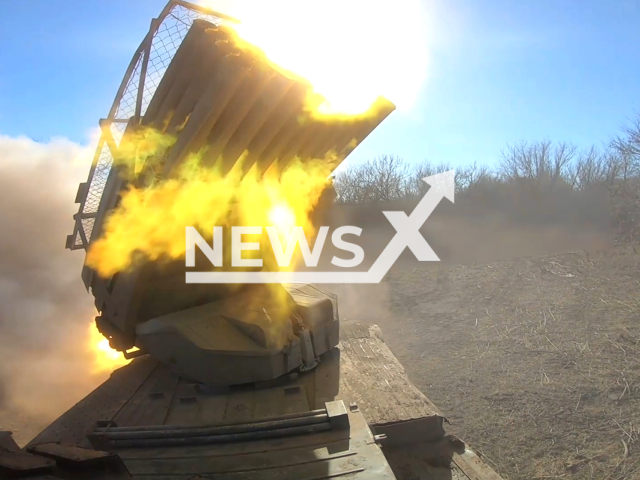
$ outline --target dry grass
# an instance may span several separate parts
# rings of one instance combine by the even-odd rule
[[[385,284],[360,290],[354,298],[385,299],[386,314],[360,316],[355,305],[342,305],[342,313],[380,324],[386,340],[413,380],[454,424],[448,429],[464,438],[507,479],[640,479],[640,251],[628,245],[597,252],[578,252],[539,258],[524,258],[481,265],[422,268],[391,273]]]

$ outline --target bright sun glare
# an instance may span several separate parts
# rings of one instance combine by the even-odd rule
[[[425,78],[427,60],[424,12],[420,0],[397,0],[393,2],[377,0],[325,0],[321,1],[279,0],[268,2],[261,0],[242,0],[229,3],[229,7],[225,12],[239,19],[241,23],[235,27],[242,38],[261,48],[274,63],[307,79],[328,101],[319,108],[321,114],[357,114],[365,112],[379,96],[384,96],[402,110],[409,110],[417,98]],[[207,5],[214,9],[221,4],[215,0],[206,0]]]

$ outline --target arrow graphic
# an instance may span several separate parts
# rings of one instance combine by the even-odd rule
[[[395,235],[368,271],[362,272],[204,272],[186,272],[186,283],[224,283],[228,284],[257,283],[315,283],[319,284],[344,283],[380,283],[385,276],[406,248],[410,249],[419,261],[439,261],[438,257],[420,232],[420,229],[442,200],[446,198],[453,203],[455,192],[455,171],[451,170],[422,179],[431,187],[408,217],[404,211],[388,211],[382,212],[396,230]]]

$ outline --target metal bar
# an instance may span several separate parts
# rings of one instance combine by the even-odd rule
[[[145,36],[135,53],[126,71],[111,108],[108,117],[110,120],[114,117],[125,90],[136,66],[140,55],[143,51],[147,38]],[[168,15],[176,4],[175,0],[170,0],[157,18],[159,26]]]
[[[189,119],[168,156],[164,166],[164,176],[169,176],[176,165],[182,160],[183,156],[189,153],[198,151],[206,139],[212,128],[241,84],[248,74],[250,69],[240,57],[226,56],[221,60],[219,70],[221,74],[218,82],[211,83],[203,93],[191,114]]]
[[[262,153],[258,160],[258,173],[260,177],[278,160],[287,146],[292,142],[304,131],[297,117],[292,117],[283,127],[273,139],[269,145]]]
[[[138,48],[131,61],[125,73],[125,75],[116,94],[114,101],[107,117],[109,119],[113,119],[118,108],[123,95],[139,59],[144,43],[144,39]]]
[[[271,81],[267,91],[264,91],[259,101],[253,106],[251,111],[247,115],[244,121],[244,128],[235,132],[230,139],[223,152],[223,157],[229,164],[234,165],[240,159],[244,152],[249,152],[248,155],[252,155],[248,147],[273,113],[281,101],[287,93],[294,86],[294,81],[282,75],[276,75]],[[243,164],[243,172],[246,167]]]
[[[215,40],[219,34],[212,36],[206,33],[202,23],[195,23],[187,35],[192,37],[189,54],[180,64],[175,59],[171,62],[182,72],[175,83],[175,88],[170,89],[162,106],[164,111],[154,123],[155,125],[162,124],[167,134],[174,135],[184,126],[197,104],[203,92],[211,82],[211,79],[219,75],[218,70],[219,62],[222,55],[221,49],[215,48]]]
[[[82,248],[86,248],[87,247],[89,243],[86,235],[84,231],[84,227],[80,219],[76,218],[76,227],[74,230],[73,237],[74,235],[74,242],[75,240],[75,234],[78,233],[83,244]]]
[[[117,155],[119,149],[115,142],[109,125],[100,123],[100,127],[102,128],[102,132],[103,138],[111,154],[113,159],[113,163],[112,168],[117,165],[120,160]]]
[[[244,161],[243,168],[245,176],[255,164],[262,170],[263,166],[261,161],[261,157],[263,153],[271,144],[277,136],[281,135],[286,124],[292,116],[297,115],[299,103],[304,100],[305,90],[305,85],[296,81],[277,107],[272,113],[271,118],[251,141],[248,147],[249,155]]]
[[[125,124],[129,122],[129,119],[114,119],[106,118],[104,119],[100,119],[99,124],[104,124],[102,123],[109,125],[114,123],[119,124],[125,123]]]
[[[291,419],[279,420],[257,424],[233,425],[210,427],[205,427],[186,429],[174,429],[168,426],[166,430],[117,432],[110,429],[101,434],[104,439],[113,440],[129,440],[158,439],[177,436],[184,437],[196,437],[220,435],[255,432],[285,428],[314,425],[328,422],[329,418],[326,413],[321,415],[303,417]]]
[[[240,20],[233,17],[213,10],[203,6],[198,5],[182,0],[173,0],[173,4],[207,15],[215,16],[221,19],[229,21],[235,23],[240,23]]]
[[[137,65],[138,60],[144,49],[147,38],[145,37],[132,57],[117,92],[108,114],[107,118],[110,122],[119,123],[126,123],[130,119],[114,119],[115,115],[118,109],[126,88]],[[222,19],[238,23],[237,20],[229,16],[215,12],[206,8],[195,5],[184,1],[170,0],[157,18],[157,29],[176,5],[195,11],[209,15],[213,15]],[[90,187],[94,177],[95,171],[104,143],[104,138],[101,138],[98,144],[91,168],[89,173],[87,182]],[[86,195],[79,207],[78,213],[84,212],[86,200]],[[83,227],[80,224],[79,230],[84,237]],[[144,86],[144,80],[140,83]],[[149,56],[147,54],[147,64]]]
[[[151,20],[151,25],[148,33],[143,42],[143,52],[144,56],[142,62],[137,95],[135,113],[135,124],[139,125],[141,118],[142,105],[144,94],[144,90],[147,70],[149,62],[152,43],[160,24],[158,18]]]
[[[75,233],[67,236],[65,245],[65,249],[70,249],[68,250],[74,251],[79,249],[83,249],[86,247],[83,245],[76,245],[75,239],[77,232]]]
[[[224,120],[215,125],[209,137],[209,149],[207,152],[207,157],[214,161],[220,157],[222,161],[222,171],[225,176],[232,168],[235,162],[230,162],[223,157],[222,154],[229,141],[235,133],[241,134],[243,130],[241,127],[247,115],[256,101],[266,88],[269,81],[276,76],[276,72],[273,70],[260,71],[262,69],[254,67],[250,75],[236,93],[232,99],[225,113]]]
[[[124,181],[121,177],[121,171],[116,163],[115,156],[112,151],[114,158],[114,163],[110,170],[103,188],[103,193],[100,200],[96,214],[96,218],[93,226],[91,238],[98,238],[102,232],[103,221],[108,212],[115,204],[117,197],[112,195],[115,192],[119,192]]]
[[[107,121],[120,123],[121,121],[125,123],[129,121],[128,119],[118,120],[114,119],[117,110],[119,106],[126,88],[130,80],[144,46],[146,40],[146,36],[134,54],[128,66],[122,81],[119,87],[112,105],[106,120]],[[94,159],[88,178],[89,190],[93,179],[96,165],[102,151],[104,143],[104,136],[102,136],[98,145]],[[170,0],[158,17],[159,24],[161,24],[174,6],[174,0]],[[86,196],[80,207],[79,212],[83,211],[86,200]],[[101,125],[104,120],[101,120]]]
[[[141,426],[119,427],[100,427],[95,430],[95,433],[108,432],[147,431],[172,430],[183,430],[192,429],[194,426],[178,426],[156,425],[154,426]],[[308,411],[288,414],[275,417],[266,418],[260,421],[254,422],[249,425],[261,425],[266,422],[314,416],[327,414],[326,408]],[[206,428],[218,426],[219,425],[204,425],[200,428]],[[237,425],[248,425],[246,424],[234,424]]]
[[[118,440],[107,443],[116,448],[149,448],[175,446],[189,446],[242,441],[246,441],[267,439],[324,432],[331,430],[331,425],[327,422],[319,424],[278,429],[220,435],[193,437],[181,437],[152,439],[130,440]]]
[[[102,135],[98,143],[93,159],[91,168],[89,174],[87,184],[87,188],[85,196],[80,205],[79,212],[77,213],[82,213],[84,209],[86,198],[90,191],[94,174],[105,142],[104,135]]]
[[[198,35],[197,28],[193,27],[197,25],[197,19],[183,38],[163,75],[142,119],[142,124],[149,124],[158,128],[163,127],[165,122],[169,116],[167,108],[163,106],[167,97],[174,96],[175,104],[180,97],[175,95],[180,95],[183,93],[179,87],[180,83],[185,85],[191,73],[198,70],[197,65],[193,68],[189,69],[189,62],[195,57],[197,52],[190,46],[195,42]],[[184,62],[187,62],[187,66],[180,68]],[[161,117],[159,122],[155,117]]]
[[[91,212],[93,213],[78,213],[74,215],[74,218],[77,219],[89,219],[97,217],[96,212]]]

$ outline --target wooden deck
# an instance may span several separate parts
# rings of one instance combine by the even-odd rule
[[[299,413],[324,407],[326,401],[341,400],[356,414],[361,412],[373,434],[387,436],[378,441],[398,478],[421,478],[435,480],[501,480],[498,476],[468,448],[461,454],[450,451],[448,438],[443,427],[445,420],[428,398],[411,383],[402,366],[381,338],[375,327],[354,323],[342,323],[341,328],[341,341],[338,348],[324,355],[315,370],[267,385],[235,387],[214,391],[205,389],[173,374],[167,367],[148,357],[140,358],[113,373],[112,377],[31,441],[30,445],[53,442],[90,446],[86,436],[95,429],[97,421],[111,421],[120,426],[183,425],[226,425],[251,422],[286,414]],[[433,456],[442,456],[443,452],[453,458],[452,468],[435,468],[430,465]]]

